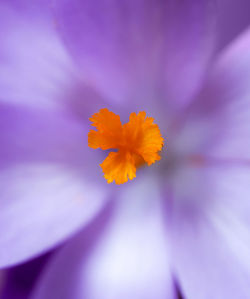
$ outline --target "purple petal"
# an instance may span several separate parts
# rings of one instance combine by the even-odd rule
[[[1,43],[0,50],[0,61],[1,65],[0,74],[1,101],[25,103],[35,106],[50,106],[55,105],[56,100],[60,97],[62,86],[66,89],[72,80],[72,65],[56,35],[49,23],[44,22],[44,20],[28,17],[23,13],[19,13],[10,6],[0,5],[0,39]]]
[[[97,1],[65,0],[63,1],[55,1],[55,13],[58,27],[64,39],[67,46],[76,59],[84,73],[88,75],[90,82],[102,90],[107,97],[115,99],[120,102],[132,100],[143,106],[143,101],[155,101],[162,96],[163,89],[169,103],[187,103],[199,85],[205,68],[212,52],[214,20],[214,11],[210,1],[203,0],[197,1],[186,0],[181,2],[175,1],[164,1],[160,0],[154,1],[109,1],[101,0]]]
[[[193,119],[192,127],[199,127],[200,132],[203,132],[203,140],[207,140],[207,148],[204,143],[196,144],[196,150],[200,157],[198,161],[189,160],[189,167],[184,168],[176,175],[174,188],[175,200],[172,207],[174,264],[179,282],[183,290],[185,298],[190,299],[226,298],[231,299],[236,298],[249,299],[250,263],[249,247],[250,243],[250,223],[249,219],[250,205],[249,199],[250,195],[249,183],[250,171],[249,165],[250,151],[250,101],[249,96],[250,60],[249,56],[250,46],[250,31],[248,31],[229,48],[222,53],[210,74],[202,92],[197,102],[191,109],[193,113],[189,119]],[[195,155],[195,145],[192,151]],[[188,128],[189,118],[186,124]]]
[[[71,61],[65,52],[51,25],[35,15],[16,10],[11,5],[0,5],[0,60],[1,64],[0,75],[0,144],[0,179],[1,208],[0,215],[0,245],[2,249],[0,255],[0,266],[6,266],[21,262],[43,252],[69,236],[94,217],[104,203],[107,194],[105,182],[99,174],[99,164],[102,159],[97,153],[89,149],[87,143],[87,131],[86,120],[95,107],[99,105],[102,101],[93,91],[80,81],[72,66]],[[79,98],[88,93],[89,105],[84,97],[80,104]]]
[[[79,122],[64,114],[41,109],[29,109],[8,107],[3,110],[2,106],[0,110],[1,120],[0,124],[1,156],[0,163],[1,167],[0,178],[1,207],[0,216],[0,245],[2,249],[0,255],[0,265],[4,266],[13,264],[32,257],[55,245],[78,229],[96,215],[100,208],[105,202],[107,186],[100,174],[99,182],[96,177],[99,173],[98,168],[99,156],[87,147],[87,128]]]
[[[198,180],[192,182],[194,187],[192,190],[192,185],[182,194],[182,204],[180,204],[180,199],[177,195],[176,202],[173,208],[172,246],[174,269],[176,274],[176,278],[179,283],[185,298],[190,299],[228,298],[229,299],[240,298],[245,299],[249,298],[250,262],[249,245],[250,247],[250,228],[249,213],[250,207],[249,198],[250,194],[249,185],[249,169],[240,167],[223,167],[214,165],[207,169],[199,170],[194,170],[198,177],[202,177],[203,187]],[[196,196],[196,204],[194,204],[194,198],[192,202],[196,207],[196,211],[190,204],[190,196]],[[185,210],[183,207],[183,202],[185,202]],[[198,204],[201,207],[197,209]]]
[[[222,160],[228,161],[234,163],[238,163],[249,164],[250,154],[250,142],[249,138],[250,130],[250,102],[249,97],[250,59],[249,55],[250,47],[250,31],[248,30],[245,34],[233,43],[231,47],[226,50],[221,56],[207,84],[204,89],[204,107],[208,106],[208,114],[210,119],[217,123],[221,124],[219,132],[221,138],[217,139],[214,143],[211,149],[210,155]],[[213,100],[209,101],[207,96],[212,97]],[[201,105],[203,104],[201,100]]]
[[[99,95],[97,91],[90,85],[88,78],[77,71],[55,30],[55,25],[51,23],[46,13],[40,13],[46,5],[42,5],[39,14],[37,4],[31,5],[18,0],[10,5],[0,5],[0,87],[1,93],[0,98],[2,102],[12,103],[35,107],[48,107],[54,109],[66,110],[68,113],[72,113],[83,120],[87,120],[90,116],[101,108],[105,107],[110,108],[104,97]]]
[[[250,31],[246,31],[240,38],[221,54],[211,71],[200,95],[197,100],[191,108],[191,114],[186,123],[188,127],[192,121],[192,127],[197,127],[203,136],[200,140],[206,140],[206,144],[201,147],[195,150],[205,157],[205,161],[215,163],[243,164],[248,165],[250,157],[250,141],[249,137],[250,131],[250,102],[249,97],[250,89],[249,85],[250,71],[250,58],[249,54],[250,48]]]
[[[83,233],[70,243],[62,250],[51,264],[34,293],[33,299],[52,298],[79,298],[104,299],[129,298],[134,299],[175,298],[173,283],[170,271],[168,245],[165,236],[165,229],[159,202],[159,187],[152,179],[132,184],[123,191],[105,225],[101,224],[102,231],[93,247],[87,238],[93,236],[93,231]]]
[[[219,0],[218,3],[218,9],[219,13],[218,18],[218,29],[219,33],[218,42],[218,47],[219,49],[223,48],[229,44],[240,34],[250,25],[250,2],[247,0]]]
[[[201,163],[216,163],[234,165],[249,165],[250,153],[250,141],[249,137],[250,131],[250,102],[249,98],[250,90],[249,84],[250,72],[250,58],[249,54],[250,48],[250,31],[248,30],[229,47],[223,51],[214,64],[201,91],[196,100],[183,115],[181,120],[183,125],[178,133],[176,137],[174,148],[177,152],[180,148],[185,150],[185,155],[199,155],[202,159]]]

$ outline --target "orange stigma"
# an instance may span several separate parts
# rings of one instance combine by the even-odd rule
[[[117,149],[117,152],[110,152],[106,159],[100,165],[104,173],[104,176],[109,184],[114,181],[117,184],[122,184],[136,177],[136,168],[144,164],[148,164],[148,166],[161,159],[159,153],[163,147],[164,141],[159,128],[158,125],[153,123],[154,119],[151,117],[146,117],[146,113],[142,111],[137,114],[135,113],[130,113],[129,122],[123,125],[120,120],[120,116],[104,108],[90,118],[92,126],[96,127],[96,130],[90,130],[88,137],[88,146],[94,149],[101,148],[102,150],[113,149]]]

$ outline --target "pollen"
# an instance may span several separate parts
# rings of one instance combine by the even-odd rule
[[[106,150],[110,149],[115,150],[110,152],[105,160],[100,165],[103,171],[104,176],[108,183],[115,181],[116,184],[122,184],[136,177],[136,169],[141,166],[146,164],[149,166],[157,161],[161,160],[160,152],[164,144],[164,140],[159,129],[158,125],[154,123],[154,118],[146,116],[146,112],[142,111],[137,114],[133,112],[130,115],[128,123],[122,124],[119,116],[105,108],[89,118],[96,130],[90,130],[88,137],[88,144],[90,148]]]

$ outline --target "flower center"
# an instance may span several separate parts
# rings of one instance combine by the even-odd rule
[[[146,164],[149,166],[162,157],[159,154],[164,144],[164,140],[159,129],[158,125],[153,123],[154,119],[151,117],[146,117],[146,113],[142,111],[137,114],[135,113],[130,113],[129,122],[123,125],[120,120],[120,116],[104,108],[90,118],[92,125],[98,130],[90,130],[88,137],[88,146],[94,149],[101,148],[102,150],[113,149],[117,149],[117,152],[110,152],[107,157],[100,165],[104,173],[104,176],[109,184],[114,181],[117,184],[122,184],[136,177],[136,169],[141,165]]]

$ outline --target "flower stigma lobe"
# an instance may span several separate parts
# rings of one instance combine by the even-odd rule
[[[142,111],[137,114],[133,112],[130,115],[129,122],[123,125],[122,124],[119,116],[105,108],[89,118],[96,130],[90,130],[88,137],[88,146],[94,149],[99,148],[103,150],[112,149],[117,149],[117,152],[110,152],[107,157],[100,165],[104,173],[104,176],[109,184],[114,181],[117,185],[122,184],[136,177],[136,169],[143,164],[147,164],[149,166],[162,158],[159,154],[163,146],[164,140],[159,129],[158,125],[153,123],[154,119],[151,117],[146,117],[146,113]]]

